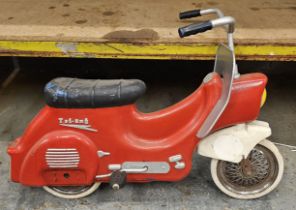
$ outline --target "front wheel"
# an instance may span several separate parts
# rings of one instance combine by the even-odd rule
[[[242,199],[253,199],[261,197],[269,193],[277,187],[282,178],[284,169],[284,164],[283,159],[280,153],[275,145],[271,142],[267,140],[262,140],[259,144],[255,146],[246,159],[244,159],[239,163],[235,163],[219,160],[213,159],[211,163],[211,171],[212,177],[215,183],[219,189],[228,195],[235,198]]]
[[[91,185],[87,186],[55,186],[44,186],[43,189],[49,193],[55,196],[60,198],[71,199],[76,199],[85,197],[97,190],[101,183],[100,182],[96,182]]]

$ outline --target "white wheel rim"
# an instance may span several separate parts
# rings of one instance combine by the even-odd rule
[[[277,163],[277,175],[271,184],[267,187],[262,190],[258,190],[253,192],[254,193],[238,193],[232,190],[225,186],[225,183],[222,183],[220,177],[219,179],[217,168],[218,168],[219,160],[214,160],[213,158],[211,165],[211,171],[213,179],[218,188],[225,193],[230,196],[235,198],[244,199],[249,199],[258,198],[263,196],[267,194],[277,187],[281,179],[282,179],[284,167],[283,159],[281,155],[275,145],[271,142],[267,140],[262,140],[259,144],[271,151],[275,158]]]
[[[86,197],[92,193],[97,190],[101,183],[100,182],[96,182],[89,186],[79,186],[75,187],[71,186],[67,189],[67,186],[63,187],[45,186],[43,187],[45,191],[57,197],[68,199],[74,199]],[[75,189],[76,188],[76,191]]]

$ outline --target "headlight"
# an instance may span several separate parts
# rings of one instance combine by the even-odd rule
[[[260,107],[264,107],[262,106],[264,105],[266,101],[267,93],[266,89],[265,88],[261,97],[261,103]]]

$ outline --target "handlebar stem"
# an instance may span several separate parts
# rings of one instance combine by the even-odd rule
[[[233,33],[235,28],[235,19],[229,16],[225,17],[224,17],[216,19],[211,21],[213,27],[227,26],[227,31],[228,29],[227,35],[228,45],[231,50],[234,51]]]
[[[224,17],[217,19],[211,21],[213,28],[216,27],[223,26],[227,26],[227,36],[228,46],[234,53],[234,46],[233,35],[235,27],[235,19],[229,16],[225,17]],[[234,56],[235,68],[234,77],[237,78],[240,76],[236,62],[235,55]]]

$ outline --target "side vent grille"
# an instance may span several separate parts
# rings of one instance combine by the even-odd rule
[[[45,156],[46,162],[50,169],[51,168],[77,168],[80,160],[80,157],[78,152],[76,148],[48,148]]]

